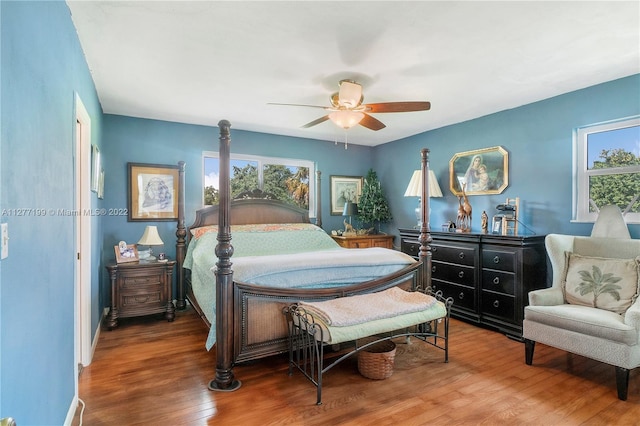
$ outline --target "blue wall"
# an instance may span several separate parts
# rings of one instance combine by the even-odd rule
[[[572,223],[572,132],[577,127],[640,114],[640,74],[588,88],[432,131],[376,147],[374,166],[385,189],[395,218],[389,229],[414,226],[416,221],[414,211],[418,199],[403,196],[413,170],[420,168],[420,150],[427,147],[430,151],[430,165],[437,177],[445,198],[431,198],[431,230],[440,230],[443,223],[457,217],[458,200],[449,189],[449,161],[455,153],[502,145],[509,153],[509,187],[500,195],[468,196],[473,209],[472,231],[480,232],[480,215],[484,209],[490,217],[496,213],[495,206],[508,198],[520,197],[520,216],[523,223],[537,234],[560,233],[579,235],[590,235],[592,223]],[[633,238],[640,238],[640,225],[628,225]]]
[[[99,145],[101,132],[101,108],[67,5],[63,2],[1,1],[1,121],[0,146],[1,194],[0,207],[6,212],[20,208],[55,209],[74,209],[75,91],[79,94],[92,119],[92,141]],[[8,212],[1,219],[8,224],[10,236],[9,257],[1,261],[0,284],[2,297],[0,301],[0,417],[13,416],[20,425],[63,424],[72,405],[76,383],[74,359],[74,297],[75,217],[50,215],[42,216],[16,216]],[[94,253],[98,248],[101,231],[99,221],[94,219]],[[98,273],[95,269],[92,285],[97,295]],[[92,205],[97,206],[95,194]],[[94,309],[99,309],[95,298]]]

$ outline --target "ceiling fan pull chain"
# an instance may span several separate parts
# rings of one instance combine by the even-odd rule
[[[345,131],[345,150],[349,149],[348,148],[348,134],[346,130]]]

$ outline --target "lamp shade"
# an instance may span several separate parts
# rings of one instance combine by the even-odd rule
[[[164,244],[160,237],[156,226],[147,226],[142,236],[138,242],[139,245],[153,246],[156,245],[162,245]]]
[[[329,115],[330,120],[340,127],[344,129],[348,129],[358,124],[364,117],[364,113],[356,111],[346,110],[339,110],[331,113]]]
[[[356,203],[350,202],[346,202],[348,203],[345,203],[342,215],[345,216],[350,216],[357,215],[358,213],[358,208]]]
[[[421,170],[415,170],[412,176],[404,195],[406,197],[413,196],[422,197],[422,174]],[[431,170],[429,170],[429,197],[443,197],[443,195],[434,172]]]

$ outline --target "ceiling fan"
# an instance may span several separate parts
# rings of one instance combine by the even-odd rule
[[[293,104],[273,103],[269,104],[274,105],[299,106],[305,107],[321,108],[330,112],[326,115],[310,122],[301,127],[308,128],[330,120],[343,129],[348,129],[358,124],[375,131],[381,130],[387,126],[383,123],[369,114],[374,113],[408,112],[419,111],[425,111],[430,109],[430,102],[422,101],[387,102],[379,103],[363,104],[362,86],[354,81],[346,79],[339,82],[339,91],[335,93],[331,96],[331,106],[327,107],[322,106]]]

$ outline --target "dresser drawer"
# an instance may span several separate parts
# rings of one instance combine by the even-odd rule
[[[453,283],[464,285],[471,287],[476,287],[475,276],[475,269],[472,267],[440,262],[436,261],[432,261],[432,278]]]
[[[483,290],[482,295],[481,311],[486,315],[490,315],[511,322],[515,322],[515,297]]]
[[[411,239],[402,238],[401,241],[401,251],[409,255],[417,258],[419,255],[419,251],[420,245],[418,241]]]
[[[487,269],[483,269],[482,274],[482,289],[511,295],[515,295],[515,274],[507,272],[503,272]]]
[[[476,249],[472,248],[438,245],[432,245],[432,259],[435,260],[474,267],[476,263],[475,258]]]
[[[475,297],[476,292],[474,288],[443,282],[433,278],[432,283],[432,288],[436,291],[442,291],[445,298],[451,297],[453,300],[453,307],[457,309],[461,308],[476,312],[476,304]]]
[[[516,263],[516,253],[512,251],[507,251],[487,249],[483,249],[482,254],[482,264],[483,268],[495,269],[504,271],[513,272],[515,271]]]

